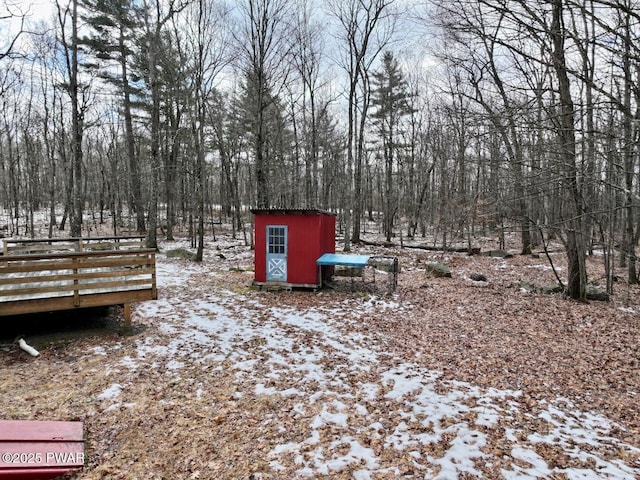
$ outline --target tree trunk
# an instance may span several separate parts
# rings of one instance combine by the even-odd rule
[[[78,41],[78,0],[73,0],[72,7],[72,31],[70,81],[70,91],[72,110],[72,145],[73,175],[71,219],[70,225],[72,237],[80,237],[81,235],[84,200],[82,189],[82,171],[83,153],[82,149],[83,135],[83,113],[79,105],[79,98],[80,92],[78,75],[79,71],[78,52],[79,48]]]
[[[160,89],[158,84],[157,59],[160,37],[160,21],[158,17],[153,30],[153,34],[148,36],[147,40],[149,43],[148,64],[149,70],[149,79],[151,94],[151,135],[150,144],[151,168],[150,191],[148,214],[148,229],[146,241],[147,248],[158,249],[157,239],[158,205],[158,187],[160,163]],[[157,8],[159,18],[159,5]]]
[[[623,143],[625,195],[624,205],[625,213],[625,235],[624,244],[626,248],[627,273],[629,284],[635,284],[639,283],[636,267],[637,260],[636,256],[635,223],[635,208],[633,196],[635,165],[637,143],[634,137],[638,134],[634,130],[634,116],[632,112],[632,88],[638,88],[634,84],[633,79],[631,51],[632,40],[631,33],[630,16],[628,12],[624,14],[624,36],[623,59],[624,88],[623,95]],[[636,118],[640,113],[640,106],[636,106]],[[640,97],[637,93],[636,99]]]
[[[138,233],[142,233],[146,232],[144,207],[141,188],[142,180],[140,173],[139,162],[136,153],[131,108],[130,88],[128,76],[127,55],[127,50],[123,28],[121,27],[119,33],[119,43],[121,67],[123,95],[123,108],[125,128],[125,134],[129,171],[129,180],[131,189],[133,209],[136,211],[136,226]]]
[[[558,136],[560,143],[560,159],[566,183],[567,201],[567,210],[565,214],[566,236],[566,251],[568,263],[568,276],[567,295],[571,298],[582,301],[586,301],[586,288],[587,278],[585,260],[585,250],[583,226],[583,214],[577,174],[575,134],[574,125],[574,108],[566,65],[564,45],[565,31],[563,21],[563,0],[553,0],[551,35],[553,46],[553,65],[557,76],[560,106],[560,114],[558,120]]]

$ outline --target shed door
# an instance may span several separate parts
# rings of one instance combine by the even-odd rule
[[[267,226],[267,247],[266,260],[267,266],[266,281],[274,281],[287,282],[287,226]]]

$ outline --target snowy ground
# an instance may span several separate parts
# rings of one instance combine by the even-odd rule
[[[6,374],[0,385],[3,398],[10,388],[16,401],[0,403],[9,417],[73,412],[86,423],[89,464],[77,478],[274,478],[433,479],[482,478],[493,479],[630,479],[640,477],[640,441],[631,441],[624,426],[596,412],[584,411],[571,400],[551,394],[532,396],[526,391],[456,380],[429,366],[424,356],[437,354],[438,344],[416,344],[411,356],[413,338],[405,338],[407,349],[399,350],[375,324],[389,315],[401,320],[416,315],[417,306],[397,295],[385,298],[356,294],[261,292],[248,289],[253,272],[228,272],[222,260],[212,255],[204,265],[158,256],[159,300],[135,305],[133,321],[148,328],[136,336],[81,343],[60,351],[43,349],[38,365],[1,358]],[[79,385],[61,397],[36,391],[28,373],[30,368],[55,383],[73,380]],[[464,299],[454,309],[464,315]],[[236,255],[246,264],[246,251]]]
[[[129,369],[146,368],[153,357],[153,368],[165,369],[169,375],[181,376],[184,365],[196,365],[205,370],[230,369],[235,376],[236,396],[252,395],[283,397],[290,407],[289,418],[282,422],[282,442],[272,445],[267,457],[270,471],[260,472],[266,479],[277,475],[315,478],[342,472],[359,479],[401,476],[444,479],[483,477],[515,479],[556,478],[583,479],[595,478],[628,479],[640,475],[639,449],[616,439],[613,433],[620,427],[600,415],[579,411],[568,399],[554,398],[537,405],[535,415],[520,391],[481,388],[469,383],[440,380],[441,374],[386,352],[382,339],[351,327],[386,309],[402,309],[390,299],[350,299],[332,307],[275,307],[261,303],[259,298],[248,301],[245,295],[222,290],[189,299],[167,295],[158,301],[139,305],[136,315],[153,319],[159,331],[168,334],[169,342],[151,335],[138,339],[136,355],[120,362]],[[197,268],[172,268],[167,265],[160,267],[159,286],[202,284],[202,274]],[[118,404],[124,388],[115,383],[101,394]],[[276,414],[265,416],[264,423],[278,423]],[[398,456],[405,456],[402,469],[393,462]],[[288,425],[292,420],[296,424],[295,435]],[[509,451],[511,460],[498,457]],[[626,463],[625,459],[637,459],[635,464]]]

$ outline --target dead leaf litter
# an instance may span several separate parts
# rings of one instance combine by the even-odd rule
[[[398,250],[403,267],[397,292],[390,296],[355,290],[268,292],[252,290],[251,251],[241,246],[226,249],[224,260],[213,253],[201,264],[158,255],[159,300],[134,305],[133,322],[147,328],[133,337],[103,336],[45,348],[36,360],[7,349],[1,350],[0,406],[5,418],[84,420],[88,463],[83,471],[66,478],[101,479],[289,479],[294,478],[381,479],[385,478],[624,479],[640,477],[640,333],[638,289],[608,303],[577,304],[556,295],[542,295],[519,288],[522,280],[540,284],[554,280],[543,259],[516,256],[511,259],[471,257]],[[453,278],[426,278],[423,266],[429,260],[447,261]],[[470,280],[473,273],[484,273],[486,281]]]

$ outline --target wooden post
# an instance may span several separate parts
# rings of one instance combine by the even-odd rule
[[[152,266],[153,270],[151,275],[152,289],[152,297],[155,301],[158,297],[157,289],[156,268],[156,263],[155,252],[151,252],[148,256],[149,261],[148,266]]]
[[[79,290],[80,288],[78,274],[79,270],[77,265],[79,261],[77,255],[73,255],[72,262],[74,266],[72,272],[73,270],[73,279],[74,287],[73,292],[74,304],[75,308],[80,306],[80,297]]]
[[[128,328],[131,326],[131,312],[130,303],[126,303],[123,305],[124,313],[125,327]]]

